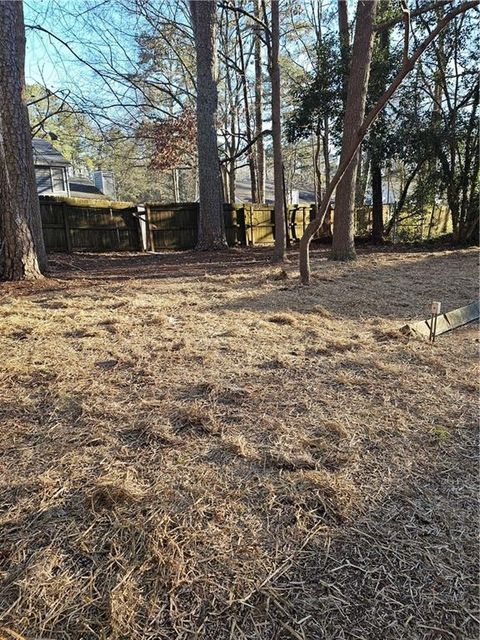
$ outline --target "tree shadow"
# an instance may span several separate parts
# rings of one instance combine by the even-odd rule
[[[400,440],[382,451],[379,460],[372,451],[357,482],[375,486],[374,494],[343,509],[335,480],[346,473],[345,468],[326,472],[332,483],[311,488],[301,464],[286,466],[271,458],[251,460],[221,447],[213,436],[201,464],[227,469],[232,483],[236,476],[243,489],[237,496],[243,512],[254,514],[263,537],[271,535],[272,570],[259,571],[253,550],[250,559],[256,575],[247,598],[236,598],[226,607],[212,597],[218,582],[226,589],[234,577],[217,565],[218,575],[212,574],[211,549],[195,549],[201,573],[195,579],[200,584],[205,577],[202,608],[195,625],[202,630],[198,638],[229,638],[235,624],[241,634],[253,639],[298,637],[334,639],[359,637],[383,640],[406,638],[474,638],[479,624],[473,612],[478,596],[476,576],[477,540],[477,472],[474,428],[439,437],[423,431],[413,434],[402,456]],[[151,556],[152,551],[160,552],[151,523],[160,517],[157,503],[116,495],[119,511],[107,504],[92,505],[88,485],[65,492],[52,506],[32,509],[19,518],[4,519],[1,530],[0,564],[3,574],[0,590],[3,610],[7,612],[28,593],[34,599],[2,617],[2,623],[21,632],[15,611],[26,614],[31,606],[39,607],[29,622],[28,632],[65,633],[74,640],[113,632],[112,597],[127,576],[139,579],[146,602],[155,603],[158,611],[168,610],[176,568],[162,556]],[[29,482],[2,490],[2,502],[13,508],[15,503],[39,492],[38,482]],[[158,618],[149,613],[149,605],[134,611],[144,632],[157,630]],[[61,616],[49,617],[48,602],[54,609],[55,596],[62,600]],[[182,598],[200,598],[193,585],[184,584]],[[178,514],[163,505],[174,528],[181,531]],[[22,561],[8,562],[17,544],[25,550]],[[164,614],[159,627],[174,637],[175,629]],[[151,581],[143,582],[152,563],[163,566]],[[207,523],[213,514],[200,510],[197,517]],[[183,554],[195,553],[185,535]],[[64,593],[55,591],[64,584]]]
[[[450,310],[467,304],[478,297],[478,287],[473,276],[477,268],[477,256],[475,252],[459,253],[434,253],[426,255],[413,252],[409,254],[390,254],[386,260],[379,259],[380,254],[370,254],[362,260],[352,263],[333,263],[318,255],[315,263],[311,286],[300,287],[296,278],[280,282],[271,282],[267,289],[260,287],[254,292],[249,289],[250,281],[243,284],[248,294],[217,305],[217,309],[256,312],[262,315],[290,311],[307,316],[318,311],[317,304],[328,314],[338,318],[361,320],[375,317],[394,318],[404,318],[406,322],[413,318],[421,319],[427,316],[432,299],[441,300],[443,308]]]

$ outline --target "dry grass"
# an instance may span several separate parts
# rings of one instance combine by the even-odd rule
[[[470,326],[439,338],[434,345],[403,337],[397,329],[410,319],[423,317],[430,300],[439,299],[446,310],[466,304],[477,297],[477,252],[470,250],[430,254],[381,252],[362,255],[356,264],[328,263],[324,251],[315,252],[316,277],[311,288],[299,287],[294,260],[281,273],[268,265],[267,252],[256,250],[199,257],[191,253],[156,256],[83,256],[59,257],[52,278],[39,285],[1,286],[0,294],[0,638],[113,639],[241,639],[472,639],[478,636],[477,591],[477,466],[475,435],[478,420],[477,327]]]

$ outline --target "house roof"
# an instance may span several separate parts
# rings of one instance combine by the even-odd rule
[[[237,202],[251,202],[251,189],[250,182],[246,180],[237,180],[235,190]],[[311,191],[305,190],[298,186],[294,186],[294,189],[299,190],[299,199],[300,203],[311,203],[315,201],[315,194]],[[274,203],[274,186],[273,182],[265,182],[265,203]]]
[[[106,197],[95,185],[89,178],[81,176],[69,176],[70,197],[74,197],[85,198],[106,199]]]
[[[57,150],[52,145],[49,141],[39,138],[32,138],[33,149],[34,165],[39,166],[70,166],[71,163]]]

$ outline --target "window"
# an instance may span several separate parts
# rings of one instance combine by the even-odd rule
[[[38,194],[46,193],[50,193],[52,190],[52,183],[50,171],[50,167],[36,167],[35,170],[37,189]]]
[[[53,167],[52,166],[51,171],[53,187],[53,192],[62,192],[66,191],[65,183],[64,172],[63,168]]]

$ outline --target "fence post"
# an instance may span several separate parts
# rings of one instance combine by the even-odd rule
[[[62,200],[61,207],[63,219],[66,244],[66,250],[69,254],[72,252],[72,242],[70,232],[70,227],[68,217],[68,212],[64,202]]]
[[[145,218],[145,207],[141,205],[136,205],[131,213],[134,224],[137,236],[137,250],[145,252],[148,250],[147,243],[147,234]]]
[[[252,247],[254,244],[254,235],[253,216],[253,205],[250,205],[250,243]]]
[[[147,249],[153,252],[155,251],[155,244],[154,240],[153,231],[151,227],[150,213],[150,208],[149,204],[145,204],[145,213],[146,231],[147,241],[146,239]]]
[[[121,247],[120,232],[117,222],[115,225],[116,234],[117,246],[117,250],[120,250]],[[113,210],[111,206],[110,205],[109,210],[110,217],[113,221]]]

